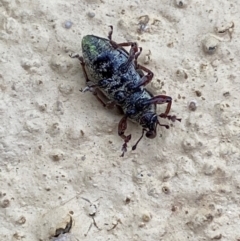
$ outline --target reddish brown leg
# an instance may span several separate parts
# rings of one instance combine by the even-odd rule
[[[129,68],[129,67],[133,62],[134,58],[136,62],[136,55],[139,55],[137,44],[134,41],[131,45],[131,48],[129,54],[128,60],[119,67],[119,71],[122,73],[126,72]]]
[[[131,134],[127,136],[124,133],[127,128],[127,116],[124,116],[120,121],[118,125],[118,133],[120,137],[124,140],[124,145],[123,143],[122,149],[123,153],[122,153],[121,157],[123,157],[125,152],[127,151],[127,144],[130,140],[131,138]]]
[[[81,92],[84,92],[89,91],[93,93],[93,94],[101,104],[105,107],[109,109],[113,109],[115,107],[115,103],[114,101],[110,101],[104,94],[102,91],[97,88],[93,88],[96,86],[94,85],[90,86],[88,86]]]
[[[112,38],[113,30],[113,26],[112,25],[108,26],[110,27],[110,30],[108,34],[108,38],[111,42]]]
[[[144,104],[148,105],[151,104],[163,104],[168,103],[167,106],[166,110],[164,114],[167,116],[170,111],[172,102],[172,98],[169,96],[161,95],[157,95],[159,96],[155,96],[150,99],[145,101]]]
[[[109,27],[111,28],[108,34],[108,38],[115,49],[116,48],[121,47],[125,47],[134,46],[132,45],[136,46],[136,50],[135,52],[139,51],[138,50],[137,43],[135,42],[130,42],[116,43],[116,42],[112,40],[113,28],[114,27],[110,25]],[[141,51],[140,49],[140,53],[136,56],[138,57],[140,55]]]
[[[135,150],[136,149],[139,142],[140,142],[144,135],[144,132],[147,130],[143,128],[142,131],[142,135],[141,136],[136,143],[132,148],[132,150]]]
[[[139,83],[135,88],[137,88],[141,86],[144,86],[151,82],[151,79],[152,81],[154,75],[152,71],[151,71],[147,68],[141,65],[137,64],[137,68],[138,70],[142,70],[146,72],[147,74],[148,75],[144,75],[141,79]],[[135,61],[137,61],[136,59]]]
[[[163,113],[159,115],[159,117],[164,118],[166,118],[172,121],[173,122],[177,121],[176,120],[180,122],[181,122],[181,118],[178,118],[174,115],[167,115],[164,113]]]
[[[108,35],[108,40],[109,38],[110,42],[114,48],[123,47],[129,47],[133,45],[136,45],[136,42],[130,42],[116,43],[116,42],[112,40],[113,28],[114,27],[110,26],[111,29]]]
[[[174,115],[173,116],[169,115],[168,115],[170,111],[172,102],[172,98],[169,96],[161,95],[157,95],[159,96],[156,96],[150,99],[145,101],[144,104],[148,105],[149,104],[162,104],[167,103],[167,107],[164,113],[160,114],[159,117],[164,118],[166,118],[174,122],[175,121],[177,120],[180,121],[182,120],[178,118]]]
[[[114,47],[126,47],[130,46],[135,42],[127,42],[119,43],[119,44],[113,41],[112,38],[113,31],[113,27],[112,25],[108,26],[110,27],[110,30],[108,34],[108,39],[109,39],[112,44],[113,42]]]
[[[85,67],[85,63],[82,56],[81,56],[77,54],[75,55],[68,55],[72,58],[76,58],[79,59],[81,65],[83,70],[84,75],[86,82],[89,82],[90,81],[87,75],[87,73]]]
[[[104,99],[104,96],[106,98],[100,90],[98,89],[94,89],[93,94],[104,107],[108,107],[108,103],[109,102],[106,102],[102,99]],[[109,104],[110,105],[111,105],[111,101]]]
[[[139,47],[139,53],[138,51],[135,55],[135,59],[134,63],[137,69],[138,69],[138,65],[137,60],[142,51],[142,47]]]

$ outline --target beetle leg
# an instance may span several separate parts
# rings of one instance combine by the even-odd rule
[[[167,107],[164,113],[160,114],[159,117],[164,118],[166,118],[174,122],[177,120],[180,121],[182,120],[178,118],[174,115],[172,116],[173,115],[168,115],[170,111],[172,102],[172,98],[169,96],[161,95],[157,95],[159,96],[152,97],[151,99],[144,101],[144,105],[155,104],[162,104],[167,103]]]
[[[113,28],[113,26],[112,25],[108,26],[110,27],[110,30],[108,34],[108,38],[110,42],[115,49],[119,47],[126,47],[131,46],[132,42],[127,42],[121,43],[119,44],[112,40]]]
[[[88,92],[86,91],[92,92],[94,96],[95,96],[100,103],[102,103],[103,106],[109,108],[107,109],[112,109],[114,108],[116,104],[115,105],[115,101],[110,101],[104,94],[101,90],[97,88],[98,86],[98,84],[95,84],[87,86],[83,89],[79,91],[84,92]]]
[[[96,86],[92,85],[94,86],[87,86],[82,90],[80,91],[82,92],[86,92],[88,91],[93,93],[93,94],[97,99],[101,104],[102,102],[102,104],[105,108],[106,104],[99,96],[100,93],[99,93],[98,89],[94,88]]]
[[[108,34],[108,38],[111,42],[112,38],[113,30],[113,26],[112,25],[108,26],[110,27],[110,30]]]
[[[92,90],[90,90],[93,94],[103,106],[109,109],[113,109],[115,107],[115,103],[114,101],[110,101],[103,93],[102,91],[97,88],[96,88]]]
[[[98,84],[94,84],[90,85],[88,84],[85,88],[80,90],[82,93],[83,91],[83,93],[88,91],[94,93],[94,92],[96,88],[96,87],[100,86]]]
[[[135,88],[137,88],[141,86],[145,86],[151,82],[153,78],[154,75],[153,72],[144,67],[140,65],[137,66],[142,68],[138,68],[138,70],[145,70],[143,71],[147,72],[147,74],[143,76],[142,77],[138,85],[135,86]]]
[[[135,150],[136,149],[139,142],[140,142],[144,135],[144,132],[147,130],[143,128],[142,130],[142,134],[136,143],[132,148],[132,150]]]
[[[131,50],[130,48],[129,56],[126,62],[120,65],[119,70],[122,73],[127,72],[129,68],[130,65],[132,64],[134,59],[135,59],[135,62],[141,52],[141,49],[139,53],[138,51],[138,48],[137,43],[133,42],[131,44]]]
[[[109,109],[113,109],[116,105],[115,101],[108,101],[107,104],[106,102],[104,107],[108,108]]]
[[[137,59],[135,59],[135,63],[137,71],[139,72],[139,69],[141,72],[141,70],[147,73],[146,75],[143,75],[140,81],[140,83],[134,88],[137,88],[141,86],[145,86],[151,82],[153,78],[154,75],[152,71],[145,67],[141,65],[137,64]]]
[[[172,121],[173,122],[177,121],[176,120],[180,122],[181,122],[181,118],[178,118],[174,115],[167,115],[164,113],[163,113],[159,115],[159,117],[164,118],[166,118]]]
[[[118,125],[118,134],[124,141],[124,145],[123,143],[122,149],[123,153],[122,153],[121,157],[123,157],[125,152],[127,151],[127,144],[130,140],[131,138],[131,134],[127,136],[124,133],[127,128],[127,116],[124,116],[120,121]]]
[[[79,59],[81,65],[83,70],[84,75],[86,82],[89,82],[90,81],[87,75],[87,73],[85,67],[85,63],[83,59],[83,57],[78,54],[74,54],[76,55],[68,55],[72,58],[76,58]]]
[[[167,116],[170,111],[172,102],[172,98],[170,96],[162,95],[157,95],[159,96],[155,96],[150,99],[146,100],[145,100],[143,104],[145,105],[156,104],[163,104],[167,103],[167,107],[165,113],[163,114]]]
[[[103,106],[106,107],[110,106],[111,108],[111,104],[112,102],[109,103],[109,104],[103,101],[102,97],[101,99],[99,95],[101,95],[98,90],[99,89],[95,89],[93,93],[93,94],[97,99],[100,103],[102,103]]]
[[[159,103],[158,100],[156,104],[159,104],[168,103],[165,112],[160,114],[159,117],[164,118],[166,118],[172,121],[173,122],[177,121],[181,122],[181,118],[178,118],[174,115],[168,115],[168,114],[170,111],[172,102],[172,98],[170,96],[160,95],[158,96],[152,98],[152,99],[156,98],[156,100],[159,96]]]
[[[134,63],[137,69],[138,65],[137,60],[142,51],[142,47],[139,47],[139,51],[135,54],[135,59]]]
[[[113,41],[113,42],[119,46],[124,47],[126,47],[131,46],[132,42],[126,42],[118,44]],[[110,30],[108,34],[108,38],[110,41],[111,43],[112,41],[113,27],[112,25],[108,26],[110,27]]]
[[[136,46],[136,42],[130,42],[116,43],[116,42],[112,40],[113,28],[114,27],[110,25],[109,28],[110,26],[110,30],[108,34],[108,38],[110,41],[110,42],[114,48],[123,47],[128,47],[133,45],[134,43]]]

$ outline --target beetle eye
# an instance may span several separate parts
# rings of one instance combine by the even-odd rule
[[[146,133],[146,137],[152,139],[156,137],[156,132],[154,131],[147,131]]]

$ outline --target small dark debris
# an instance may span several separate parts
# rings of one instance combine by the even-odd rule
[[[172,212],[175,212],[177,209],[177,207],[173,205],[171,209]]]
[[[197,107],[196,101],[192,101],[190,102],[188,107],[190,111],[194,111],[198,108]]]
[[[3,208],[6,208],[10,206],[10,201],[8,199],[4,199],[1,204],[2,209]]]
[[[126,197],[125,202],[127,204],[129,204],[131,200],[130,197]]]
[[[61,158],[60,155],[56,154],[54,155],[52,155],[52,157],[53,161],[57,162],[60,161]]]
[[[202,95],[201,91],[197,90],[195,92],[197,96],[197,97],[201,97]]]
[[[21,225],[25,223],[26,223],[26,218],[23,216],[21,216],[16,222],[16,223]]]
[[[230,96],[230,92],[228,91],[226,92],[224,92],[223,95],[225,97],[229,97]]]
[[[182,1],[177,1],[176,5],[180,8],[182,8],[184,4],[183,3]]]
[[[220,240],[222,238],[222,234],[219,234],[215,236],[211,239],[216,240]],[[239,238],[238,240],[240,240]]]
[[[206,217],[209,222],[212,222],[214,217],[213,216],[212,214],[208,214]]]
[[[163,188],[162,186],[162,190],[165,194],[169,194],[170,193],[170,189],[168,187],[164,186]]]
[[[86,157],[85,155],[81,157],[82,162],[83,161],[87,158]]]

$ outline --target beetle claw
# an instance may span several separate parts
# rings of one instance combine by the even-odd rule
[[[82,91],[83,93],[89,91],[91,91],[91,88],[88,86],[87,86],[83,89],[81,89],[81,93]]]
[[[124,157],[125,152],[127,152],[127,145],[128,144],[124,143],[122,149],[122,155],[121,153],[120,157]]]

